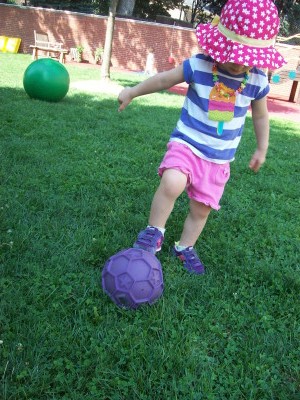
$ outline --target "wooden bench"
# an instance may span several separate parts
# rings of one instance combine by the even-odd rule
[[[280,79],[280,81],[285,83],[289,80],[293,80],[290,92],[288,101],[291,102],[295,102],[295,98],[298,86],[298,84],[300,80],[300,67],[299,65],[295,71],[291,71],[283,69],[283,70],[278,72],[277,75]],[[293,74],[292,78],[291,74]]]
[[[47,34],[34,31],[35,44],[33,45],[28,46],[33,49],[32,57],[34,61],[35,60],[39,58],[39,52],[46,53],[46,57],[50,57],[50,54],[55,54],[61,63],[65,63],[65,57],[69,52],[69,50],[67,49],[62,48],[63,43],[55,42],[50,42]]]
[[[300,92],[297,99],[296,98],[297,91],[300,78],[300,59],[296,59],[297,64],[293,65],[290,69],[283,68],[279,70],[275,71],[269,73],[270,84],[278,86],[283,84],[282,89],[284,89],[284,85],[292,81],[292,83],[289,94],[288,101],[293,102],[300,103]],[[290,63],[293,61],[291,59],[287,59],[288,63]]]
[[[295,45],[285,44],[283,43],[292,40],[290,39],[300,38],[300,34],[296,34],[287,38],[281,37],[276,38],[277,41],[275,46],[277,50],[281,53],[287,62],[287,63],[281,70],[274,71],[270,74],[271,79],[271,83],[276,84],[285,84],[292,81],[292,83],[288,99],[289,102],[293,102],[300,103],[300,91],[297,99],[295,99],[297,92],[298,86],[300,79],[300,45]]]
[[[289,99],[290,102],[294,102],[295,100],[296,92],[297,92],[298,84],[300,80],[300,68],[299,70],[299,74],[298,78],[293,80],[293,82],[290,94]],[[297,97],[299,98],[295,101],[297,102],[299,103],[300,101],[300,97]]]

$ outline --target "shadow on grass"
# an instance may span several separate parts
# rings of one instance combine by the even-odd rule
[[[131,245],[132,240],[126,233],[130,225],[135,233],[144,223],[155,187],[158,182],[156,168],[164,152],[170,129],[176,117],[176,110],[166,113],[167,107],[147,107],[135,104],[125,113],[118,113],[115,97],[102,97],[98,95],[73,92],[58,103],[53,103],[30,99],[24,90],[1,87],[0,96],[6,99],[3,109],[2,123],[0,130],[2,158],[2,176],[5,177],[3,188],[11,202],[15,211],[21,212],[20,201],[33,219],[35,209],[42,216],[39,237],[47,227],[49,214],[54,216],[57,209],[58,219],[53,217],[56,225],[60,224],[59,219],[66,224],[56,232],[65,232],[64,245],[69,246],[70,232],[67,225],[77,224],[91,227],[89,234],[74,241],[71,246],[76,254],[75,243],[82,248],[80,241],[89,242],[85,251],[81,252],[81,259],[96,265],[121,248]],[[52,242],[57,242],[59,235],[55,234]],[[42,257],[43,245],[37,253]],[[92,234],[98,239],[93,242]],[[137,118],[137,112],[142,116]]]

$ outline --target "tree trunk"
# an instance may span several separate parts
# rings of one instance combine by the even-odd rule
[[[132,16],[136,0],[119,0],[118,8],[117,9],[117,13],[121,15],[128,16]]]
[[[103,60],[101,70],[101,79],[104,79],[109,80],[110,78],[110,68],[112,48],[114,27],[116,11],[119,0],[111,0],[109,10],[109,16],[108,14],[106,33],[104,51],[103,56]]]

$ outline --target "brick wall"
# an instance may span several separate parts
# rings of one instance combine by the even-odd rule
[[[18,37],[22,39],[19,52],[24,53],[31,53],[30,45],[34,43],[33,31],[47,32],[50,40],[64,43],[64,47],[71,48],[81,44],[84,48],[83,60],[93,63],[95,48],[104,46],[107,17],[47,9],[0,4],[0,36]],[[148,47],[153,47],[155,56],[157,71],[168,69],[175,65],[169,64],[168,59],[172,52],[176,65],[193,54],[199,52],[194,30],[189,28],[168,26],[168,25],[125,19],[116,18],[113,42],[112,63],[113,67],[138,71],[144,70]]]
[[[31,53],[30,44],[33,44],[33,31],[47,32],[50,40],[64,43],[65,47],[69,49],[81,44],[84,48],[83,59],[94,64],[94,54],[96,47],[104,47],[107,17],[84,14],[40,8],[26,7],[4,4],[0,4],[0,36],[18,37],[22,39],[19,52]],[[190,56],[199,52],[196,37],[193,29],[182,27],[174,27],[163,24],[132,20],[128,19],[116,18],[113,42],[112,60],[112,67],[140,71],[144,69],[148,50],[151,46],[154,50],[157,71],[163,71],[177,65]],[[289,70],[296,69],[299,60],[300,50],[278,44],[278,49],[290,62],[284,69]],[[271,84],[271,97],[288,99],[293,81],[286,79],[279,84]],[[171,65],[168,60],[171,53],[176,63]],[[298,89],[296,98],[300,97],[300,89]]]

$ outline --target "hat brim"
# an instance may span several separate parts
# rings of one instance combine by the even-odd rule
[[[264,68],[268,68],[272,70],[277,69],[287,63],[274,46],[262,47],[264,48],[246,45],[229,39],[220,32],[217,26],[210,24],[199,24],[196,29],[196,34],[198,42],[202,49],[217,62],[223,63],[230,62],[251,67]]]

